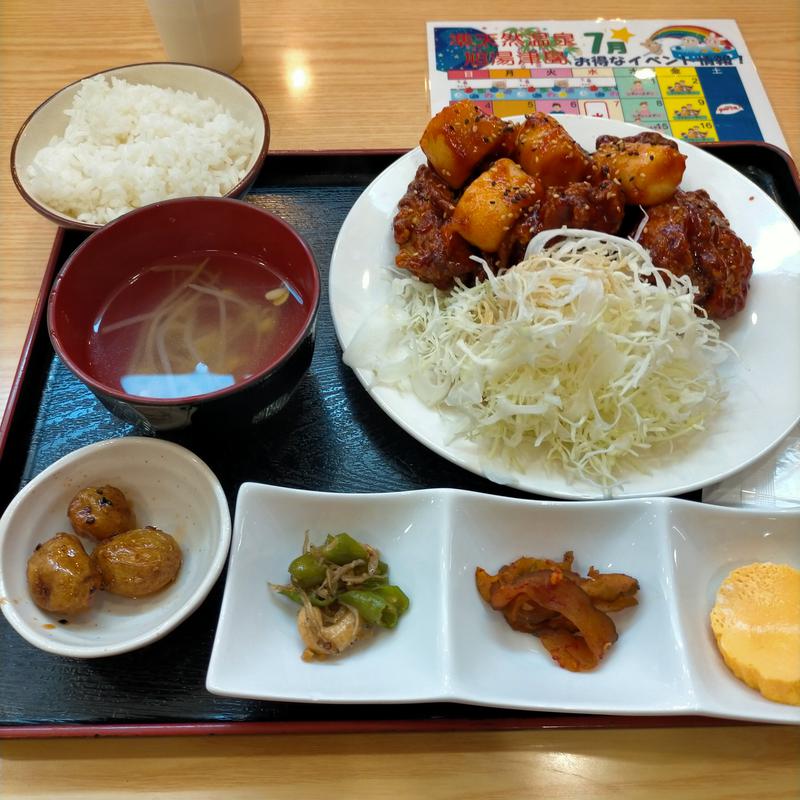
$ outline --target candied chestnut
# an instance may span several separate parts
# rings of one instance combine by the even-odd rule
[[[68,516],[75,532],[99,540],[103,540],[115,535],[135,528],[135,518],[129,502],[122,491],[114,486],[104,485],[83,488],[75,495],[68,507]]]
[[[27,579],[30,593],[36,605],[46,611],[67,615],[76,614],[88,609],[93,594],[100,587],[100,576],[91,558],[86,552],[77,536],[71,533],[60,533],[38,546],[27,562]]]
[[[182,557],[180,547],[172,536],[154,527],[147,527],[126,532],[101,542],[95,549],[92,556],[101,577],[102,588],[111,593],[132,598],[150,595],[162,589],[176,578],[181,565]]]

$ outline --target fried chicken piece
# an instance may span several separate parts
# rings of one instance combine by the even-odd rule
[[[597,150],[592,156],[594,170],[619,181],[628,203],[648,206],[664,202],[673,196],[683,176],[686,157],[680,153],[676,143],[655,132],[644,132],[634,136],[622,138],[611,136],[600,136],[596,142]]]
[[[523,259],[528,243],[540,231],[564,227],[585,229],[614,234],[620,229],[625,213],[625,195],[617,182],[606,179],[595,185],[585,181],[570,184],[564,187],[550,187],[547,191],[544,200],[522,216],[509,232],[498,250],[497,267],[504,267],[517,263]]]
[[[644,131],[635,135],[627,137],[618,137],[608,134],[597,137],[595,145],[598,149],[604,146],[621,140],[627,142],[649,145],[666,146],[678,150],[677,142],[664,136],[656,131]]]
[[[605,180],[596,185],[586,182],[571,183],[565,187],[552,187],[548,191],[539,213],[540,230],[555,229],[562,227],[580,228],[613,234],[618,231],[624,215],[625,197],[620,185],[612,180]]]
[[[649,218],[639,238],[639,243],[648,250],[655,265],[667,269],[680,276],[688,275],[697,289],[695,302],[706,310],[712,319],[726,319],[740,311],[745,305],[753,263],[751,248],[742,241],[731,228],[725,216],[704,189],[690,192],[678,191],[671,200],[648,209]]]
[[[422,165],[418,169],[404,196],[399,203],[393,226],[395,242],[400,246],[395,260],[398,267],[408,270],[420,279],[443,289],[450,288],[456,278],[468,281],[481,267],[470,259],[471,251],[468,245],[459,234],[445,227],[455,208],[453,191],[428,165]]]

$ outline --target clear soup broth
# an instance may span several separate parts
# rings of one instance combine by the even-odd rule
[[[308,317],[300,293],[262,261],[232,253],[201,250],[146,267],[114,292],[95,320],[89,342],[89,356],[92,373],[100,382],[135,396],[157,399],[192,397],[218,391],[250,378],[272,363],[298,335]]]

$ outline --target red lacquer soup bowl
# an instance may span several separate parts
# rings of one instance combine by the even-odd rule
[[[285,406],[312,361],[321,280],[312,252],[295,230],[280,218],[253,205],[233,199],[197,197],[163,201],[133,211],[96,231],[72,253],[57,277],[48,300],[48,329],[55,352],[113,414],[155,432],[199,425],[245,426],[265,419]]]

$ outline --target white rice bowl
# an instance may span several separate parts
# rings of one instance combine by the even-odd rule
[[[244,87],[225,75],[189,65],[163,63],[135,65],[92,76],[62,90],[47,101],[28,119],[19,136],[12,155],[17,186],[42,213],[68,226],[95,228],[133,209],[159,200],[187,196],[223,196],[232,194],[263,156],[262,147],[268,140],[268,121],[259,103]]]

